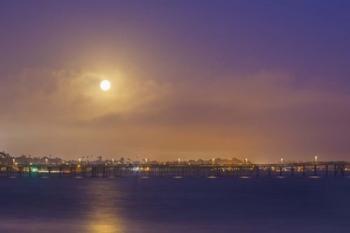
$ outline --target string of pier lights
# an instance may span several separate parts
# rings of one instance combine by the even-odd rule
[[[314,162],[317,162],[318,160],[318,155],[315,155],[314,158]],[[283,164],[284,163],[284,159],[282,156],[280,159],[280,163]],[[244,158],[244,163],[247,164],[249,160],[247,159],[249,158]]]
[[[242,179],[248,179],[251,177],[244,175],[239,177]],[[318,155],[315,155],[314,158],[314,163],[317,163],[318,159]],[[280,159],[280,163],[283,164],[284,164],[284,159],[282,156]],[[248,158],[244,158],[244,164],[248,164]],[[284,178],[286,177],[282,176],[282,171],[279,176],[276,177],[280,178]],[[310,178],[319,178],[319,176],[310,176]],[[282,167],[281,168],[282,170]]]
[[[248,179],[251,177],[248,175],[243,175],[239,177],[242,179]],[[180,179],[184,178],[184,177],[180,175],[176,175],[172,178],[176,179]],[[213,179],[218,178],[214,175],[210,175],[206,178],[211,179]],[[245,157],[243,161],[244,161],[244,164],[248,164],[249,161],[248,158]],[[315,155],[314,158],[314,162],[317,163],[318,159],[318,155]],[[282,156],[280,159],[280,163],[283,164],[284,164],[284,159]],[[178,163],[181,163],[183,159],[179,158],[177,160]],[[215,158],[211,159],[211,161],[214,165],[215,163]],[[320,178],[317,176],[310,176],[310,178]],[[279,178],[284,178],[284,176],[280,175],[281,176],[276,176]],[[141,177],[141,179],[146,178],[150,178],[147,176],[143,177]],[[148,159],[145,159],[146,164],[148,161]]]
[[[315,155],[314,158],[314,162],[317,162],[318,160],[318,155]],[[244,158],[244,163],[247,164],[248,162],[248,158]],[[284,159],[282,156],[280,159],[281,164],[282,163],[284,163]]]
[[[315,164],[318,160],[318,155],[315,155],[314,158],[314,159]],[[284,158],[282,156],[280,159],[281,164],[285,163],[284,162]]]
[[[314,162],[315,165],[318,161],[318,155],[315,155],[314,158],[313,162]],[[280,178],[284,178],[284,176],[282,176],[282,172],[283,168],[281,166],[280,175],[276,177]],[[309,178],[316,179],[321,178],[315,174],[315,175],[309,177]],[[283,164],[284,164],[284,160],[283,156],[280,160],[280,163]]]
[[[243,175],[239,177],[242,179],[248,179],[251,177],[247,175]],[[178,175],[177,175],[172,178],[177,179],[181,179],[185,177]],[[206,178],[213,179],[218,178],[214,175],[211,175]],[[314,157],[314,161],[316,164],[318,160],[318,156],[316,154]],[[244,164],[248,164],[249,161],[248,158],[244,158]],[[280,163],[282,164],[284,163],[284,159],[282,156],[280,159]],[[183,162],[182,161],[181,158],[178,158],[177,161],[179,163]],[[215,162],[215,158],[211,159],[212,163],[214,164]],[[277,176],[280,178],[284,178],[284,176],[280,175],[281,176]],[[315,177],[311,176],[311,178],[317,178],[319,177]],[[147,159],[145,159],[145,160],[147,164]]]

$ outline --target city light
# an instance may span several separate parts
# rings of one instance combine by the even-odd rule
[[[38,168],[36,167],[31,167],[31,172],[34,173],[38,172]]]

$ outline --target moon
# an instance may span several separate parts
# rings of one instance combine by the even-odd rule
[[[111,84],[109,80],[102,80],[100,83],[100,87],[102,91],[106,91],[105,92],[110,90],[111,86]]]

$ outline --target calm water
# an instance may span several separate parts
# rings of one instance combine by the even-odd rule
[[[189,233],[196,232],[216,232],[258,233],[265,232],[305,232],[309,233],[336,232],[349,232],[350,226],[350,179],[345,178],[311,179],[304,178],[268,179],[261,178],[255,179],[220,178],[215,179],[195,178],[187,178],[179,180],[168,178],[159,178],[141,179],[135,178],[91,179],[53,178],[46,179],[34,178],[20,178],[14,179],[0,178],[0,233],[26,232],[75,233],[84,232],[99,233],[122,232],[168,233],[183,232]]]

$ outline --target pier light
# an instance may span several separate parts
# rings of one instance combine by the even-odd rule
[[[284,161],[284,159],[282,158],[280,160],[282,164]]]
[[[316,163],[318,161],[318,157],[319,156],[315,155],[314,160]]]
[[[80,158],[78,158],[78,162],[81,163],[82,159]]]
[[[244,161],[246,163],[248,163],[248,158],[245,158]]]

